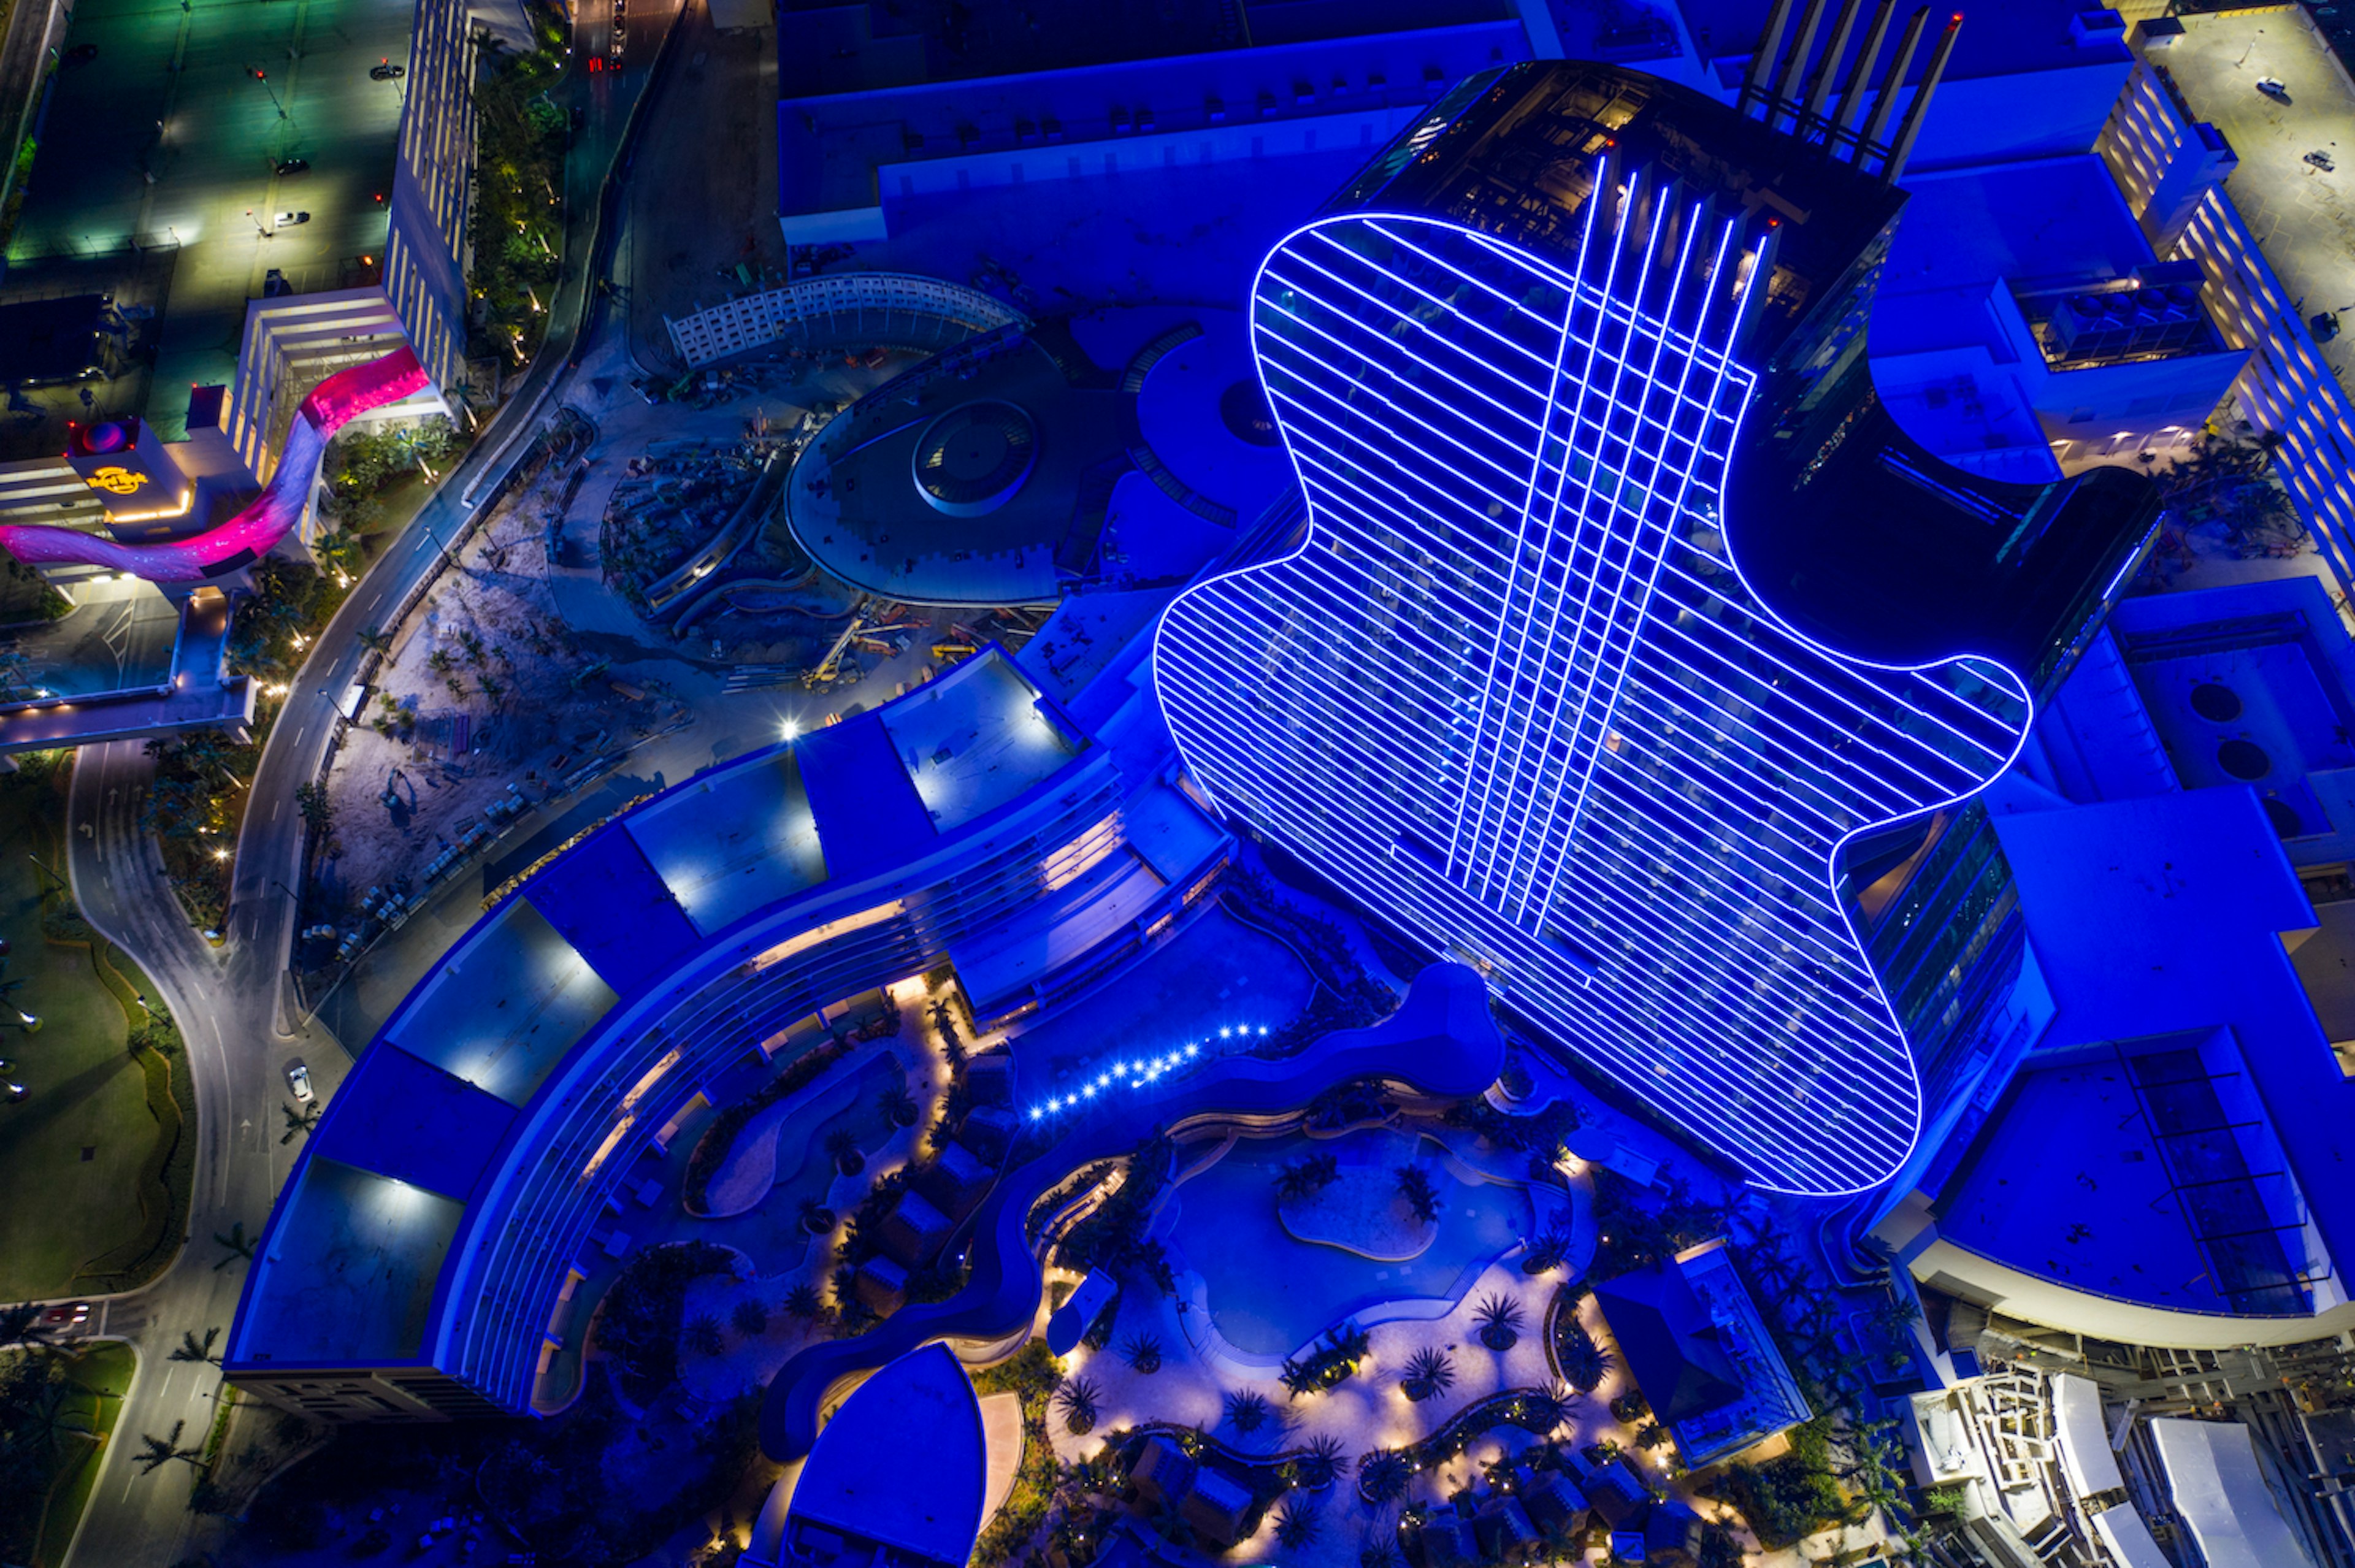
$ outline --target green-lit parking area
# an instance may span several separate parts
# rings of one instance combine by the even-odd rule
[[[186,387],[231,379],[248,300],[261,296],[272,268],[299,293],[360,285],[381,262],[414,5],[390,0],[81,0],[44,120],[26,208],[8,248],[9,267],[0,299],[61,292],[60,284],[112,292],[109,272],[131,280],[161,251],[172,256],[161,298],[148,298],[158,350],[146,414],[168,440],[183,433]],[[299,174],[276,172],[293,159],[310,165]],[[403,76],[372,77],[371,68],[401,68]],[[305,222],[279,222],[286,212],[310,214]]]

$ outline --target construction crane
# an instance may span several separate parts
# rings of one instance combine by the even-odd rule
[[[804,687],[814,689],[832,684],[837,679],[842,656],[860,633],[866,623],[863,600],[846,624],[845,628],[821,661],[802,677]]]

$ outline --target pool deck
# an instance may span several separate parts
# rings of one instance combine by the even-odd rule
[[[1446,1288],[1435,1294],[1419,1291],[1369,1304],[1335,1303],[1330,1312],[1311,1314],[1323,1319],[1289,1349],[1295,1357],[1311,1349],[1329,1328],[1352,1319],[1361,1327],[1446,1318],[1460,1307],[1485,1275],[1523,1255],[1529,1238],[1557,1222],[1592,1226],[1591,1204],[1578,1204],[1562,1189],[1529,1182],[1521,1166],[1527,1156],[1515,1151],[1480,1149],[1473,1134],[1431,1124],[1396,1129],[1439,1147],[1446,1178],[1471,1193],[1487,1187],[1510,1188],[1526,1201],[1525,1232],[1500,1250],[1485,1246],[1455,1271]],[[1178,1275],[1179,1296],[1189,1307],[1180,1315],[1185,1337],[1207,1363],[1231,1378],[1245,1381],[1270,1378],[1280,1372],[1287,1356],[1239,1347],[1221,1330],[1210,1285],[1198,1267],[1187,1266]],[[1185,1192],[1228,1157],[1244,1138],[1230,1138],[1217,1158],[1201,1161],[1165,1195],[1154,1233],[1169,1236],[1185,1222]],[[1303,1255],[1292,1268],[1274,1257],[1255,1260],[1296,1280],[1310,1263],[1347,1253],[1327,1243],[1293,1242]],[[1339,1138],[1361,1138],[1369,1129],[1352,1129]],[[1456,1192],[1443,1179],[1442,1198],[1453,1199]],[[1393,1271],[1386,1267],[1374,1272],[1379,1279]],[[1359,1254],[1352,1262],[1380,1262]]]

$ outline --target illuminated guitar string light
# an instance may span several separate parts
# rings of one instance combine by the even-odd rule
[[[1352,213],[1317,219],[1275,247],[1254,283],[1254,342],[1263,385],[1308,503],[1310,532],[1290,553],[1188,589],[1156,633],[1156,689],[1189,770],[1220,801],[1434,946],[1476,964],[1517,1007],[1773,1189],[1833,1195],[1874,1187],[1904,1159],[1918,1132],[1922,1099],[1911,1052],[1832,887],[1837,853],[1855,835],[1967,797],[2009,763],[2027,732],[2029,697],[2016,676],[1984,658],[1892,668],[1822,647],[1780,622],[1751,591],[1725,541],[1719,498],[1757,377],[1733,352],[1761,254],[1700,204],[1644,203],[1641,175],[1616,183],[1605,168],[1569,266],[1428,214]]]

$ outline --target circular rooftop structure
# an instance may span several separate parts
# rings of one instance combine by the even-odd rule
[[[935,511],[953,517],[978,517],[993,512],[1011,500],[1037,466],[1040,438],[1036,422],[1022,408],[1000,400],[980,400],[952,410],[934,420],[918,438],[911,463],[918,492]]]
[[[1189,312],[1193,335],[1162,350],[1147,363],[1139,391],[1138,416],[1142,436],[1153,453],[1188,490],[1239,517],[1253,515],[1291,484],[1293,474],[1254,362],[1248,321],[1240,312]]]

